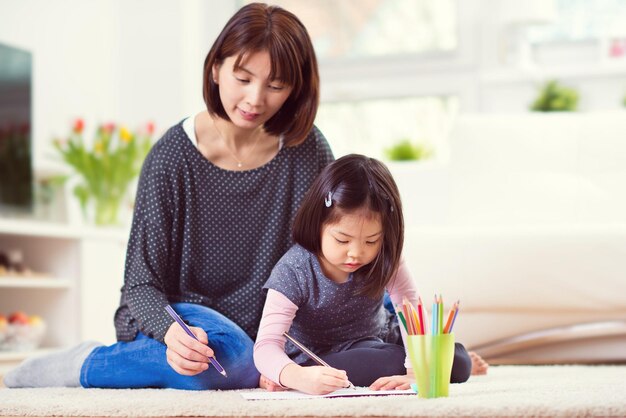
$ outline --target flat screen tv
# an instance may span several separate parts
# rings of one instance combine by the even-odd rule
[[[32,73],[32,56],[30,52],[4,44],[0,42],[0,211],[4,212],[14,210],[30,212],[33,200],[33,179],[31,155]]]

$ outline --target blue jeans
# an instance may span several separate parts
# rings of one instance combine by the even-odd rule
[[[177,303],[172,305],[178,314],[192,326],[203,328],[208,335],[209,345],[215,352],[215,356],[227,372],[228,377],[224,377],[211,366],[206,371],[194,376],[179,375],[167,362],[165,345],[140,333],[130,342],[118,342],[110,346],[104,346],[94,349],[83,364],[80,377],[81,385],[86,388],[168,388],[194,390],[257,388],[260,376],[253,363],[253,342],[247,334],[233,322],[216,311],[200,305],[185,303]]]

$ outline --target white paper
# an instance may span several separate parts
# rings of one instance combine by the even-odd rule
[[[267,391],[256,391],[242,392],[241,395],[247,400],[285,400],[304,399],[323,398],[346,397],[371,396],[407,395],[412,394],[416,394],[416,392],[411,389],[405,390],[381,390],[375,391],[365,387],[356,387],[355,389],[347,388],[342,389],[323,395],[313,395],[293,390],[271,392]]]

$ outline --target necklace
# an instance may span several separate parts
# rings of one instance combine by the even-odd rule
[[[213,125],[220,138],[224,143],[225,147],[231,155],[237,164],[237,168],[242,168],[245,164],[246,159],[252,155],[262,135],[257,135],[257,138],[254,143],[248,154],[245,158],[241,159],[231,150],[226,140],[217,126],[217,123],[214,122]]]

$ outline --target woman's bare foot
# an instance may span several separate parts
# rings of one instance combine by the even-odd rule
[[[259,387],[268,391],[281,391],[285,390],[284,388],[272,381],[268,378],[263,375],[261,375],[259,382]]]
[[[481,356],[471,350],[469,353],[468,351],[472,364],[471,375],[483,375],[487,374],[487,372],[489,365]]]

